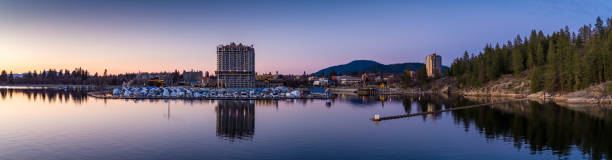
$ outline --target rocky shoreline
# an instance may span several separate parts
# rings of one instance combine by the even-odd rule
[[[494,97],[513,98],[518,99],[527,98],[531,100],[538,101],[552,101],[556,103],[577,104],[612,104],[612,97],[608,95],[606,96],[597,96],[597,97],[585,95],[586,96],[574,96],[571,94],[552,94],[543,92],[531,93],[523,93],[501,92],[487,92],[477,91],[471,90],[467,91],[460,91],[450,92],[453,94],[457,94],[465,96],[481,96]]]
[[[552,101],[556,103],[583,105],[612,104],[612,81],[605,82],[582,89],[578,91],[569,92],[549,93],[542,91],[534,93],[530,92],[530,82],[525,75],[505,75],[497,80],[489,82],[480,86],[463,86],[451,78],[452,79],[441,80],[440,82],[434,81],[435,85],[429,89],[438,90],[442,93],[448,93],[466,96],[479,96],[492,97],[515,98],[519,99],[523,98],[527,98],[534,101]]]

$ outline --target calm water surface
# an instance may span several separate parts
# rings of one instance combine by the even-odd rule
[[[45,159],[65,160],[70,159],[513,159],[609,159],[612,151],[612,117],[607,107],[564,107],[548,103],[524,102],[469,109],[432,115],[390,120],[377,123],[367,120],[375,114],[392,115],[436,110],[477,103],[464,97],[423,95],[419,96],[399,96],[365,97],[340,95],[328,104],[323,100],[236,101],[130,100],[104,100],[87,97],[83,92],[30,89],[0,89],[0,160]]]

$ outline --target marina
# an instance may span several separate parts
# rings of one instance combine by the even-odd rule
[[[242,100],[251,100],[282,99],[328,99],[332,97],[328,89],[309,89],[305,88],[299,89],[292,89],[283,87],[271,88],[250,88],[246,89],[230,88],[207,88],[185,87],[147,87],[135,88],[123,87],[110,90],[88,92],[88,95],[96,98],[109,99],[199,99]]]

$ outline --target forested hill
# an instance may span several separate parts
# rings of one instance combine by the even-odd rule
[[[332,71],[337,75],[355,74],[368,73],[379,73],[402,74],[406,70],[410,70],[415,71],[425,65],[422,63],[402,63],[385,65],[375,61],[367,60],[356,60],[349,63],[335,66],[332,66],[318,71],[314,74],[321,76],[322,75],[328,75],[332,73]],[[443,71],[449,68],[443,65]]]
[[[576,32],[570,32],[568,26],[549,35],[545,35],[542,31],[533,30],[528,37],[517,36],[513,41],[509,41],[505,44],[486,45],[482,51],[474,56],[465,52],[462,58],[455,59],[451,66],[451,75],[457,78],[459,82],[465,85],[479,86],[489,81],[498,79],[503,74],[515,74],[523,72],[528,72],[531,83],[531,92],[543,90],[550,92],[570,92],[585,88],[591,85],[607,81],[612,79],[612,19],[603,20],[598,17],[594,25],[584,25]]]

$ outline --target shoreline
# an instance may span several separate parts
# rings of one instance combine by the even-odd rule
[[[561,104],[582,105],[607,105],[612,104],[612,98],[610,97],[595,98],[586,96],[582,97],[578,96],[556,95],[541,92],[535,93],[514,93],[492,92],[458,90],[450,91],[427,90],[421,91],[413,89],[391,89],[380,92],[375,95],[399,95],[422,94],[455,94],[463,96],[480,96],[506,98],[519,99],[526,98],[533,101],[550,101]],[[225,100],[235,99],[238,100],[251,100],[290,99],[329,99],[333,96],[319,96],[297,97],[292,97],[288,98],[284,97],[208,97],[123,97],[104,95],[100,95],[101,90],[112,88],[117,86],[78,85],[66,84],[0,84],[0,88],[17,89],[80,89],[91,90],[88,95],[96,98],[107,99],[191,99],[214,100],[218,99]],[[332,92],[341,94],[350,93],[354,93],[358,88],[332,88]]]
[[[491,97],[510,98],[517,99],[526,98],[533,101],[551,101],[556,103],[565,104],[574,104],[595,105],[608,104],[612,104],[612,98],[601,98],[579,97],[570,97],[562,95],[543,94],[543,92],[534,93],[530,94],[520,93],[491,93],[473,92],[459,91],[455,91],[450,94],[458,94],[464,96],[484,96]]]
[[[421,91],[413,89],[392,89],[384,92],[380,92],[375,95],[399,95],[422,94],[454,94],[464,96],[474,96],[497,97],[501,98],[524,99],[528,99],[532,101],[550,101],[561,104],[582,105],[608,105],[612,104],[612,97],[593,98],[588,96],[572,96],[556,94],[555,95],[548,93],[544,94],[544,92],[532,93],[515,93],[509,92],[505,93],[501,92],[488,92],[469,90],[470,91],[462,90],[456,90],[452,91],[446,90],[427,90]],[[347,93],[346,91],[351,89],[344,88],[339,92],[336,90],[332,89],[332,91],[336,91],[335,93]],[[357,90],[356,88],[351,90]]]

